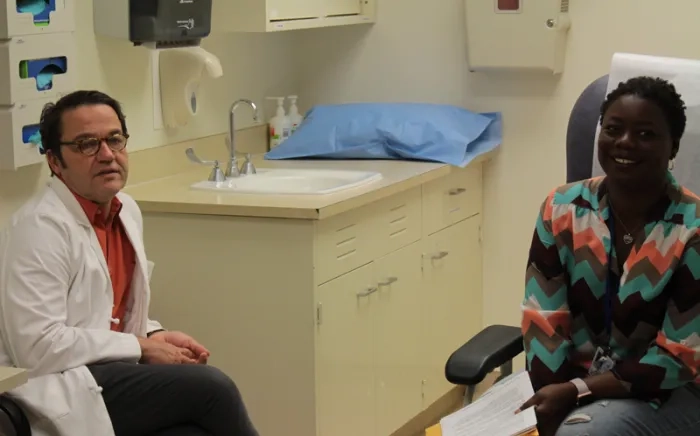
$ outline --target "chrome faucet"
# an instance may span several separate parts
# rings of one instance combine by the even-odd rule
[[[229,152],[229,161],[225,173],[225,177],[238,177],[242,174],[255,174],[256,170],[250,159],[249,153],[246,158],[246,162],[239,168],[237,164],[235,141],[235,111],[240,104],[244,103],[250,106],[253,111],[253,120],[258,123],[258,111],[257,107],[253,101],[246,99],[239,99],[232,104],[229,113],[229,135],[227,140]]]
[[[223,182],[225,178],[234,177],[239,177],[243,174],[256,174],[256,169],[251,160],[251,155],[247,153],[245,162],[239,169],[237,162],[235,144],[235,130],[234,113],[238,106],[242,103],[248,104],[253,110],[253,120],[258,123],[259,117],[257,106],[251,100],[245,99],[239,99],[233,103],[228,113],[229,119],[229,133],[226,139],[227,145],[229,152],[229,161],[225,173],[220,169],[218,161],[209,161],[198,158],[193,149],[189,147],[186,151],[186,155],[191,162],[203,165],[213,165],[213,167],[208,180],[214,182]]]

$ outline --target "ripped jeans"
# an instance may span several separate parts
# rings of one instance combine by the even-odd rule
[[[652,408],[648,403],[631,399],[600,400],[574,410],[556,432],[556,436],[696,436],[700,435],[700,388],[696,385],[689,385],[675,391],[667,402],[658,409]]]

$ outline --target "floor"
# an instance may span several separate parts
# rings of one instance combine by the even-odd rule
[[[464,388],[460,387],[456,387],[434,404],[416,417],[392,435],[390,436],[425,436],[425,429],[439,422],[441,418],[460,409],[463,404]],[[476,393],[476,398],[482,394],[492,386],[499,375],[497,371],[487,377],[477,388]]]

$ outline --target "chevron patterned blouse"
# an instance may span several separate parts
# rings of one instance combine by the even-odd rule
[[[644,231],[647,238],[638,237],[620,273],[608,225],[609,211],[604,176],[559,187],[548,196],[541,208],[529,253],[522,323],[528,368],[535,388],[586,376],[597,347],[609,347],[616,364],[613,372],[636,397],[658,405],[667,399],[673,390],[688,383],[699,382],[700,350],[700,198],[684,188],[668,173],[669,184],[665,195],[649,214]],[[605,320],[606,282],[610,276],[618,289],[612,300],[610,335]]]

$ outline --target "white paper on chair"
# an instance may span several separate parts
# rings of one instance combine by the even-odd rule
[[[444,418],[440,422],[443,436],[513,436],[528,433],[536,427],[537,422],[534,408],[530,408],[518,414],[514,412],[535,394],[528,373],[521,371],[501,380],[475,401],[462,409]]]
[[[618,84],[631,78],[644,75],[661,78],[672,82],[687,106],[686,112],[687,124],[685,133],[681,141],[679,153],[675,163],[673,174],[679,183],[694,192],[700,194],[700,148],[696,147],[700,140],[700,60],[662,57],[624,53],[615,53],[612,59],[607,90],[609,92],[616,88]],[[597,158],[598,151],[597,140],[600,130],[598,125],[594,147],[593,162],[593,176],[604,175]]]

